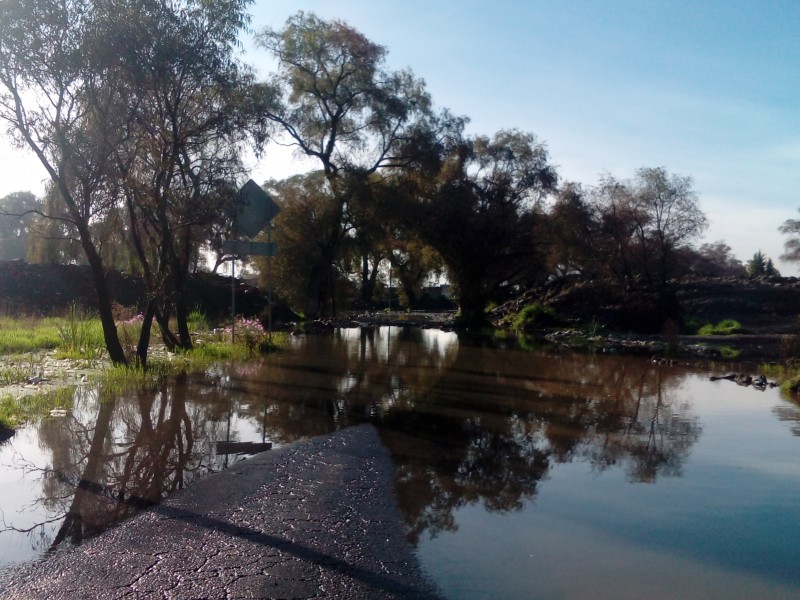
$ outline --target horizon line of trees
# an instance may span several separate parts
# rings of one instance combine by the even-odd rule
[[[275,293],[310,320],[332,314],[355,296],[364,306],[373,303],[392,277],[410,309],[422,303],[425,282],[444,275],[453,287],[463,325],[485,322],[487,305],[504,301],[524,288],[566,275],[609,280],[625,289],[664,289],[672,277],[691,271],[739,274],[744,268],[723,241],[693,247],[708,224],[689,177],[670,173],[662,167],[640,169],[630,181],[607,175],[592,186],[560,181],[546,148],[533,134],[509,128],[490,135],[467,135],[467,117],[436,109],[424,83],[409,70],[391,71],[385,67],[386,50],[343,22],[298,11],[279,29],[266,28],[255,35],[260,48],[276,61],[276,71],[263,82],[236,55],[241,34],[249,32],[249,0],[0,0],[0,116],[17,144],[34,152],[51,177],[44,199],[20,192],[1,200],[0,253],[21,253],[21,239],[27,235],[26,257],[33,262],[86,262],[92,268],[106,343],[112,362],[145,364],[153,325],[170,348],[191,348],[184,293],[186,277],[212,254],[216,268],[225,258],[221,243],[232,235],[227,217],[245,175],[242,156],[249,149],[261,155],[268,143],[287,145],[316,164],[312,171],[263,185],[283,208],[268,232],[281,250],[268,269],[261,258],[252,261],[263,273],[272,272]],[[127,356],[117,335],[104,273],[113,266],[142,276],[147,292],[142,333],[133,356]]]

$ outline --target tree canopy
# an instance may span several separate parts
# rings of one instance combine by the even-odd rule
[[[37,212],[37,219],[0,221],[0,253],[20,257],[22,236],[28,237],[24,256],[41,261],[86,261],[92,269],[109,354],[114,362],[146,361],[152,322],[169,348],[192,346],[184,291],[186,278],[210,248],[222,259],[222,242],[233,234],[226,215],[246,174],[241,157],[245,148],[260,154],[268,143],[285,145],[316,164],[313,172],[263,184],[285,208],[270,231],[281,251],[275,260],[276,292],[309,319],[335,314],[343,302],[367,306],[379,301],[381,290],[397,281],[407,307],[420,305],[425,282],[435,275],[452,284],[463,324],[484,322],[487,308],[535,285],[567,276],[607,280],[624,288],[665,289],[670,278],[690,270],[735,271],[737,262],[724,242],[696,250],[693,245],[708,225],[690,177],[669,172],[663,167],[642,167],[629,181],[607,174],[594,185],[560,181],[546,147],[534,134],[511,128],[487,134],[466,133],[468,118],[435,107],[423,81],[409,69],[389,70],[386,49],[344,22],[298,11],[282,27],[255,32],[258,45],[275,63],[275,72],[260,82],[236,52],[242,35],[249,32],[248,0],[0,0],[0,114],[15,142],[32,150],[52,180],[44,200],[18,195],[6,198],[5,215]],[[133,357],[127,356],[117,337],[105,273],[112,266],[140,274],[148,291],[141,307],[146,320]],[[785,233],[797,230],[788,220]]]

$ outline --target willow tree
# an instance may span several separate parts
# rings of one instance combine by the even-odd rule
[[[31,150],[45,168],[66,209],[64,217],[76,231],[92,272],[106,348],[113,363],[125,363],[126,359],[115,326],[104,263],[91,227],[92,222],[103,218],[116,201],[108,192],[108,176],[115,145],[122,133],[110,119],[104,123],[98,117],[110,106],[109,82],[93,72],[87,59],[92,53],[90,38],[93,2],[86,0],[2,0],[0,7],[0,119],[6,122],[16,143]]]
[[[340,206],[332,195],[321,170],[309,173],[296,175],[279,182],[269,182],[268,191],[281,206],[281,211],[275,219],[272,239],[281,249],[269,268],[266,259],[254,258],[262,277],[262,284],[273,287],[276,294],[295,309],[299,309],[305,305],[315,278],[319,276],[317,269],[329,269],[327,297],[319,299],[321,310],[332,310],[336,289],[342,281],[342,272],[339,262],[328,255],[330,232],[342,226]],[[265,280],[271,274],[274,283]]]
[[[249,75],[234,58],[238,35],[248,22],[245,10],[251,0],[208,2],[201,0],[0,0],[0,80],[5,91],[0,99],[0,117],[11,125],[17,142],[30,148],[44,165],[64,206],[69,225],[76,230],[94,277],[105,340],[112,362],[127,362],[116,332],[105,275],[106,263],[101,243],[110,229],[124,232],[141,264],[148,290],[146,317],[137,351],[140,362],[145,362],[151,319],[157,317],[168,344],[190,347],[183,290],[186,273],[199,244],[199,230],[223,214],[221,207],[234,180],[242,177],[237,151],[245,136],[247,118],[259,96],[251,93]],[[168,329],[168,307],[174,307],[178,318],[178,336],[173,336]]]
[[[450,146],[445,155],[439,172],[417,187],[416,210],[412,211],[414,226],[443,259],[455,291],[460,313],[460,322],[465,325],[480,324],[486,320],[486,308],[489,301],[502,299],[506,291],[531,282],[542,272],[544,259],[537,234],[540,217],[539,202],[556,184],[556,173],[549,163],[547,150],[533,135],[512,130],[498,132],[491,138],[485,136],[463,137]]]
[[[187,323],[188,309],[185,299],[185,282],[207,232],[225,218],[225,208],[234,196],[235,182],[245,178],[239,151],[250,139],[254,103],[259,100],[249,70],[236,59],[237,37],[249,19],[244,10],[251,0],[209,3],[198,0],[165,3],[158,0],[106,0],[98,20],[103,26],[99,44],[117,51],[98,55],[97,69],[114,74],[118,82],[116,113],[126,115],[127,140],[116,149],[115,164],[120,180],[120,190],[129,220],[129,234],[148,289],[148,301],[137,353],[140,361],[146,360],[150,324],[155,317],[167,347],[192,347]],[[177,335],[169,329],[169,317],[175,311]]]
[[[41,212],[42,202],[29,192],[15,192],[0,199],[0,260],[18,260],[26,258],[33,225],[37,214]]]
[[[279,134],[277,141],[318,162],[327,190],[334,200],[335,214],[330,227],[321,237],[323,260],[312,268],[305,308],[307,318],[317,317],[331,294],[334,276],[334,265],[348,231],[353,227],[350,211],[356,179],[365,184],[374,173],[387,168],[404,168],[415,161],[430,112],[430,100],[423,83],[408,71],[388,71],[385,67],[386,50],[342,21],[325,21],[312,14],[300,12],[289,19],[281,30],[264,29],[257,40],[277,61],[277,71],[267,86],[276,91],[276,104],[262,115],[277,127]]]
[[[621,181],[609,176],[603,178],[592,194],[604,226],[601,236],[608,238],[600,255],[608,258],[608,263],[628,285],[640,279],[650,287],[663,289],[669,280],[678,270],[679,250],[691,245],[709,225],[689,176],[668,173],[664,167],[639,169],[632,180]]]

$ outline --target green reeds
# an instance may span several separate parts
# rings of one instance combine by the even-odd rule
[[[102,355],[105,345],[101,324],[98,318],[94,318],[80,312],[74,303],[68,312],[67,316],[59,326],[59,331],[61,343],[58,347],[58,355],[63,358],[98,358]]]

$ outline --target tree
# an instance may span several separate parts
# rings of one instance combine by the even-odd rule
[[[7,123],[17,144],[29,148],[46,169],[65,207],[65,218],[76,231],[92,271],[106,347],[113,362],[125,364],[126,360],[115,326],[103,260],[90,225],[104,216],[113,205],[106,186],[114,146],[121,132],[115,128],[116,123],[93,118],[103,114],[108,106],[109,81],[103,81],[89,67],[87,59],[93,52],[90,35],[93,3],[87,0],[5,0],[0,5],[0,109],[0,119]]]
[[[770,277],[778,277],[781,275],[774,266],[772,259],[765,256],[761,250],[758,250],[750,260],[746,263],[747,274],[753,277],[763,276]]]
[[[43,208],[41,203],[31,192],[16,192],[0,199],[0,260],[26,259],[31,233],[31,228],[37,214]]]
[[[678,270],[679,249],[690,244],[709,224],[700,208],[697,194],[693,191],[691,178],[669,173],[662,167],[639,169],[633,181],[621,182],[610,176],[603,178],[593,194],[599,210],[602,223],[602,233],[607,239],[605,246],[614,258],[615,264],[610,268],[629,285],[641,278],[649,287],[664,288],[667,282]]]
[[[675,270],[676,249],[697,238],[708,226],[707,218],[700,208],[698,196],[693,190],[691,178],[675,174],[670,174],[662,167],[641,169],[637,172],[635,194],[649,218],[649,234],[654,246],[654,262],[659,284],[663,286]]]
[[[295,148],[297,152],[318,161],[332,200],[328,231],[318,233],[322,262],[313,268],[305,308],[306,317],[313,318],[319,316],[333,293],[333,263],[339,259],[345,237],[354,226],[349,213],[353,190],[367,184],[371,176],[379,170],[405,168],[419,159],[420,142],[424,141],[431,102],[422,83],[408,71],[389,72],[384,67],[386,50],[340,20],[325,21],[312,14],[299,13],[287,20],[282,30],[265,29],[258,37],[260,45],[278,60],[278,71],[266,87],[275,91],[275,103],[261,115],[277,127],[279,142]]]
[[[568,182],[562,186],[554,203],[547,215],[548,271],[558,276],[562,276],[574,273],[590,276],[597,271],[597,256],[594,245],[599,227],[594,210],[588,203],[580,184]]]
[[[323,280],[329,283],[326,294],[315,298],[318,307],[324,311],[333,311],[328,303],[334,301],[336,287],[342,283],[342,275],[336,259],[327,255],[330,232],[342,226],[340,208],[321,170],[306,174],[297,175],[282,181],[269,183],[266,187],[283,209],[274,219],[274,230],[270,236],[280,249],[280,253],[272,260],[272,275],[275,293],[294,307],[307,306],[310,297],[320,292],[315,282]],[[269,270],[264,266],[267,259],[255,258],[255,262],[258,266],[263,281]]]
[[[405,239],[397,239],[391,243],[391,253],[389,258],[393,274],[399,284],[400,290],[400,302],[411,310],[421,308],[424,295],[423,285],[432,276],[441,275],[444,269],[444,264],[440,255],[433,247],[425,243],[417,236],[412,236]]]
[[[779,231],[785,235],[793,236],[784,242],[785,253],[781,255],[781,259],[791,262],[796,262],[800,261],[800,233],[800,219],[788,219],[780,226]]]
[[[538,204],[544,194],[555,187],[556,173],[549,164],[546,148],[531,134],[511,130],[498,132],[491,138],[484,136],[464,138],[451,145],[434,180],[430,183],[423,180],[419,188],[417,209],[408,213],[416,215],[415,224],[424,240],[438,251],[446,265],[448,275],[455,289],[462,324],[478,324],[484,322],[488,301],[502,299],[503,292],[517,285],[530,283],[542,274],[544,260],[537,242],[536,228],[541,218]]]
[[[244,11],[250,0],[219,3],[185,0],[173,5],[154,0],[140,1],[119,0],[111,3],[114,13],[98,18],[104,27],[100,44],[118,47],[118,54],[99,54],[97,70],[115,75],[115,112],[125,124],[127,136],[115,155],[115,165],[120,181],[120,197],[129,219],[128,233],[149,292],[137,354],[139,362],[145,363],[151,322],[155,317],[168,348],[192,346],[187,322],[188,312],[184,292],[186,278],[198,254],[205,232],[219,226],[225,217],[225,207],[235,198],[233,181],[244,179],[239,153],[253,121],[253,107],[260,97],[251,85],[251,75],[233,55],[238,35],[248,18]],[[170,331],[169,320],[173,310],[176,318],[177,336]]]
[[[738,276],[747,274],[743,263],[733,255],[730,246],[722,240],[718,240],[712,243],[703,243],[697,251],[690,254],[687,258],[690,268],[694,272],[706,275],[719,276]]]
[[[6,91],[0,99],[0,115],[16,133],[15,141],[30,148],[47,169],[63,212],[46,214],[76,232],[93,273],[106,344],[113,363],[126,362],[115,328],[105,276],[108,260],[118,261],[121,242],[131,243],[147,284],[149,299],[136,357],[144,365],[152,318],[157,319],[168,345],[192,346],[186,323],[187,310],[183,296],[184,279],[199,246],[198,229],[221,217],[226,195],[219,193],[241,174],[237,152],[255,107],[263,99],[233,56],[238,34],[248,20],[244,10],[251,0],[210,3],[202,0],[141,0],[6,0],[0,3],[0,82]],[[169,332],[169,312],[173,307],[178,320],[178,339]]]

